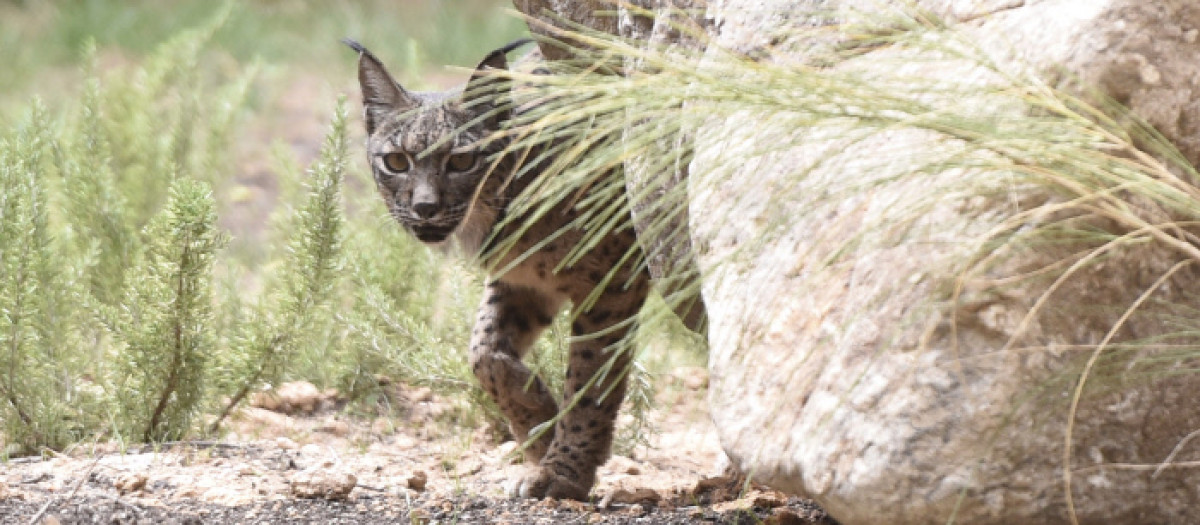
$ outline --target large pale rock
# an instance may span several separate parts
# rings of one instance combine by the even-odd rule
[[[1002,255],[984,272],[958,280],[965,259],[982,251],[975,241],[1020,212],[1051,198],[1035,190],[1016,186],[988,197],[955,190],[963,182],[997,174],[935,170],[922,177],[891,178],[912,170],[919,153],[946,148],[945,139],[927,131],[898,129],[850,142],[839,129],[803,129],[782,115],[747,114],[707,123],[695,132],[696,160],[690,167],[690,208],[690,231],[704,275],[704,295],[711,323],[710,400],[723,445],[734,462],[758,480],[814,497],[842,523],[1060,523],[1068,521],[1066,478],[1079,520],[1085,523],[1200,523],[1200,491],[1181,462],[1200,460],[1200,440],[1190,439],[1200,423],[1194,399],[1200,383],[1192,374],[1162,375],[1164,367],[1195,368],[1185,360],[1168,361],[1154,377],[1138,377],[1139,364],[1162,358],[1155,347],[1106,351],[1073,420],[1068,418],[1070,399],[1080,370],[1129,305],[1150,289],[1152,298],[1116,332],[1114,342],[1144,340],[1182,330],[1197,308],[1190,292],[1198,272],[1190,266],[1159,283],[1180,256],[1154,244],[1117,249],[1061,285],[1034,311],[1050,281],[1011,278],[1063,259],[1085,246],[1064,243]],[[1001,64],[1031,66],[1050,83],[1083,91],[1094,85],[1158,128],[1193,164],[1200,160],[1200,3],[1190,0],[914,0],[915,4],[962,28]],[[757,58],[787,48],[796,63],[962,79],[995,80],[974,67],[920,72],[880,48],[842,65],[829,62],[846,35],[832,29],[793,41],[795,27],[830,27],[854,19],[855,8],[880,15],[899,0],[712,0],[704,23],[718,46]],[[515,0],[517,7],[532,14],[552,12],[601,31],[646,39],[661,38],[653,21],[596,15],[611,4],[593,1]],[[1071,427],[1070,476],[1064,475],[1065,437]],[[1170,338],[1170,345],[1200,345],[1195,334]],[[982,107],[978,111],[1020,112],[1022,108]],[[668,2],[649,0],[640,4],[657,8]],[[774,144],[800,144],[780,151]]]
[[[1047,279],[1004,280],[1047,265],[1087,246],[1064,243],[1002,255],[987,271],[958,280],[963,261],[982,248],[974,242],[1014,215],[1050,198],[1035,190],[1014,186],[998,196],[975,196],[955,188],[996,174],[950,171],[893,179],[946,141],[927,131],[898,129],[850,142],[839,129],[794,129],[784,115],[747,114],[742,118],[711,122],[698,131],[690,182],[693,189],[691,227],[701,267],[710,322],[711,409],[724,447],[734,463],[760,481],[811,496],[844,524],[967,523],[1061,523],[1069,521],[1065,488],[1069,476],[1078,521],[1085,523],[1200,523],[1200,493],[1189,468],[1155,467],[1169,457],[1173,462],[1200,461],[1200,440],[1188,439],[1200,427],[1199,380],[1194,374],[1138,376],[1139,365],[1159,358],[1158,347],[1105,352],[1105,380],[1093,379],[1073,421],[1068,418],[1070,399],[1081,368],[1128,307],[1149,289],[1153,297],[1115,333],[1115,341],[1145,340],[1182,330],[1169,322],[1172,304],[1194,309],[1195,268],[1188,267],[1157,283],[1181,257],[1153,244],[1113,250],[1103,264],[1090,266],[1057,288],[1035,312],[1034,305],[1051,284]],[[1053,81],[1080,86],[1093,82],[1158,126],[1195,163],[1200,80],[1200,5],[1191,0],[928,1],[916,3],[961,25],[1000,60],[1028,63]],[[854,0],[769,1],[727,0],[711,7],[720,46],[744,51],[777,44],[781,27],[849,20]],[[838,67],[905,68],[888,49],[879,49]],[[930,77],[989,79],[988,74],[964,64],[961,70],[926,72]],[[828,40],[797,43],[797,53],[817,53],[837,43],[835,32]],[[1065,437],[1071,427],[1070,476],[1064,475]],[[1197,345],[1195,332],[1170,339],[1171,345]],[[764,156],[762,144],[799,144]],[[1067,64],[1068,74],[1056,74],[1054,64]],[[982,108],[978,111],[1015,111],[1021,108]],[[1195,366],[1180,359],[1179,372]]]

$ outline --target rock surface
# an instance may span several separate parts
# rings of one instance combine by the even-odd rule
[[[1081,269],[1040,303],[1052,281],[1013,278],[1075,256],[1092,244],[1067,242],[1006,256],[982,274],[958,281],[963,261],[982,251],[973,242],[1049,195],[1014,186],[1000,199],[954,192],[957,184],[989,174],[931,170],[922,177],[892,178],[911,171],[920,154],[945,145],[935,133],[899,128],[855,141],[840,140],[837,129],[803,129],[773,115],[747,114],[702,125],[695,133],[697,155],[690,172],[690,220],[710,322],[712,411],[724,448],[738,467],[779,488],[812,496],[842,523],[1062,523],[1072,521],[1067,495],[1068,481],[1075,519],[1083,523],[1200,523],[1200,497],[1184,469],[1159,466],[1200,459],[1192,434],[1200,425],[1200,411],[1190,402],[1200,383],[1192,374],[1163,375],[1164,368],[1189,369],[1187,359],[1166,360],[1153,348],[1103,353],[1109,373],[1105,382],[1090,381],[1073,419],[1069,417],[1071,397],[1085,363],[1110,335],[1114,343],[1153,338],[1182,329],[1166,321],[1173,305],[1195,311],[1189,290],[1198,273],[1189,266],[1170,274],[1180,255],[1153,243],[1108,251],[1105,262]],[[918,5],[960,29],[1003,67],[1034,71],[1049,84],[1080,92],[1094,102],[1110,96],[1153,125],[1194,165],[1200,156],[1200,5],[1192,0],[915,0]],[[787,50],[793,63],[989,83],[997,79],[973,63],[924,71],[884,45],[838,65],[827,58],[854,45],[852,32],[838,33],[836,26],[907,2],[863,0],[727,0],[710,3],[704,22],[717,46],[754,59]],[[567,18],[602,31],[654,40],[654,25],[641,21],[615,27],[587,10],[604,7],[598,2],[574,2]],[[1168,362],[1151,378],[1119,372],[1156,359]],[[1126,307],[1153,291],[1134,316],[1121,320]],[[978,111],[1023,115],[1024,108],[979,107]],[[829,29],[789,41],[801,27]],[[1197,345],[1194,335],[1171,338],[1171,344]],[[530,1],[515,4],[554,9],[558,2]],[[924,211],[916,221],[902,211],[919,207]],[[950,197],[932,202],[925,197],[938,191]],[[657,9],[668,2],[649,1],[637,4]],[[1111,225],[1098,222],[1086,226],[1112,232]]]
[[[1196,460],[1200,451],[1185,438],[1200,425],[1200,410],[1187,401],[1200,386],[1195,376],[1139,378],[1117,375],[1104,390],[1090,389],[1070,422],[1069,401],[1082,366],[1127,308],[1146,290],[1160,289],[1117,335],[1117,341],[1156,337],[1179,329],[1162,322],[1168,303],[1187,304],[1195,272],[1188,268],[1156,284],[1180,256],[1152,245],[1133,250],[1113,250],[1111,261],[1085,269],[1059,287],[1027,323],[1023,322],[1051,282],[1029,280],[1003,290],[967,285],[953,307],[946,305],[970,243],[1021,211],[1020,201],[1040,196],[1014,192],[1008,201],[965,197],[925,203],[925,196],[981,174],[948,171],[906,180],[889,179],[939,143],[931,133],[909,130],[880,133],[859,142],[839,142],[810,129],[800,146],[767,156],[748,154],[746,144],[769,144],[798,131],[771,125],[768,117],[746,115],[753,128],[717,121],[698,133],[691,209],[737,211],[718,217],[692,215],[691,227],[704,275],[704,296],[710,317],[712,412],[725,449],[737,466],[776,487],[810,495],[842,523],[1063,523],[1069,520],[1064,479],[1065,431],[1072,426],[1070,475],[1074,510],[1081,523],[1183,523],[1200,521],[1200,499],[1183,469],[1154,468],[1182,444],[1173,461]],[[1049,0],[1018,2],[925,1],[917,3],[958,23],[1000,60],[1024,62],[1062,84],[1095,83],[1161,129],[1193,163],[1198,159],[1195,131],[1200,48],[1192,30],[1200,26],[1200,6],[1191,1]],[[720,21],[719,45],[744,50],[774,44],[779,24],[810,23],[816,15],[846,17],[855,2],[800,2],[813,9],[807,18],[794,2],[730,1],[710,13]],[[987,279],[1009,278],[1071,256],[1069,245],[1022,255],[992,269]],[[899,61],[886,49],[866,53],[845,66],[885,72]],[[719,175],[697,171],[732,157],[741,167]],[[966,67],[927,75],[986,79],[985,73]],[[884,228],[914,206],[927,206],[920,220]],[[1115,369],[1155,356],[1146,350],[1116,358]],[[1071,75],[1055,75],[1052,64],[1067,64]],[[793,175],[812,168],[798,185]],[[1197,344],[1193,336],[1172,343]]]

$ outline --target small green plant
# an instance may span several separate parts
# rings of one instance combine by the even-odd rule
[[[0,414],[7,443],[3,455],[35,450],[40,446],[60,447],[73,442],[93,424],[96,405],[93,392],[81,387],[86,360],[72,354],[72,349],[81,346],[88,321],[78,306],[82,295],[78,285],[83,260],[61,256],[64,247],[51,230],[49,201],[44,177],[48,164],[46,157],[53,140],[47,127],[48,117],[45,107],[36,101],[19,132],[0,139],[0,334]]]
[[[202,406],[209,356],[216,354],[211,288],[212,268],[216,252],[224,242],[217,230],[213,198],[206,183],[180,178],[171,188],[166,208],[151,220],[145,236],[149,248],[133,268],[134,277],[110,327],[120,346],[113,388],[122,435],[139,437],[143,442],[178,439],[191,430],[191,420]]]
[[[215,431],[235,407],[253,390],[279,381],[300,347],[323,347],[315,336],[321,320],[331,318],[327,308],[336,286],[341,280],[343,223],[341,193],[347,154],[345,100],[339,104],[319,161],[312,170],[306,202],[297,212],[290,242],[286,250],[283,270],[275,279],[266,304],[257,305],[243,335],[234,340],[230,370],[235,391],[209,429]]]

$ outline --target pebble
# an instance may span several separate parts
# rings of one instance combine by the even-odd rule
[[[787,496],[782,493],[771,490],[760,491],[756,490],[751,492],[746,496],[752,499],[755,507],[764,508],[777,508],[787,505]]]
[[[147,474],[140,473],[129,473],[118,476],[113,483],[114,487],[122,494],[142,490],[145,486],[148,479]]]
[[[582,513],[587,512],[591,510],[591,506],[587,503],[571,500],[561,500],[560,507],[573,512]]]
[[[287,450],[295,450],[299,448],[299,444],[293,440],[289,438],[280,436],[275,439],[275,443],[280,449]]]
[[[310,413],[316,410],[321,400],[321,392],[311,383],[303,381],[283,383],[275,392],[282,402],[281,409],[287,413],[303,412]]]
[[[426,387],[418,387],[409,392],[408,396],[411,401],[418,402],[430,402],[433,398],[433,394],[432,390]]]
[[[601,505],[606,507],[610,504],[642,504],[653,505],[658,503],[663,497],[657,492],[648,488],[639,488],[634,491],[630,491],[625,489],[618,489],[610,493],[608,497],[604,498],[609,504]]]
[[[753,490],[744,496],[735,500],[716,504],[712,507],[714,511],[721,513],[744,511],[751,511],[756,508],[774,508],[781,507],[786,505],[786,496],[780,493],[773,491],[767,491]]]
[[[753,502],[747,499],[743,498],[740,499],[718,503],[712,506],[712,510],[718,513],[725,514],[725,513],[749,511],[753,510]]]
[[[635,504],[628,507],[622,512],[631,516],[639,517],[646,514],[648,510],[644,506],[639,504]]]
[[[268,391],[255,393],[250,400],[251,406],[277,412],[289,414],[302,413],[312,413],[321,408],[325,401],[337,399],[338,393],[335,389],[328,389],[323,392],[310,382],[302,381],[283,383],[277,388]]]
[[[357,479],[354,475],[347,472],[333,472],[322,468],[305,470],[292,476],[290,480],[290,492],[294,497],[313,499],[317,498],[332,500],[345,500],[357,484]]]
[[[344,421],[338,420],[330,420],[323,423],[318,429],[319,431],[331,434],[338,437],[343,437],[349,434],[350,430],[349,424]]]
[[[473,457],[469,457],[457,463],[452,476],[459,478],[469,476],[480,472],[483,468],[483,463],[477,458]]]
[[[371,426],[371,432],[376,435],[382,435],[384,436],[389,435],[395,432],[396,428],[395,424],[388,418],[382,417],[378,417],[373,420]]]
[[[423,471],[414,471],[406,480],[408,488],[418,492],[422,492],[425,490],[428,478],[427,474]]]

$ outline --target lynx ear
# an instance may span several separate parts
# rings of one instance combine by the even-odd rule
[[[462,98],[462,104],[466,106],[478,106],[475,111],[484,112],[497,112],[487,120],[491,126],[496,127],[500,121],[507,120],[511,113],[511,109],[507,107],[506,95],[510,85],[509,80],[501,74],[497,75],[495,71],[506,71],[508,67],[506,53],[533,41],[528,39],[522,39],[510,43],[489,53],[476,67],[464,91]],[[501,107],[505,108],[497,111]]]
[[[489,53],[476,67],[468,83],[469,84],[475,84],[483,81],[490,76],[489,70],[507,70],[508,65],[506,55],[503,49],[498,49]]]
[[[383,117],[390,113],[411,109],[417,105],[417,101],[397,83],[378,59],[362,45],[352,39],[342,39],[344,43],[359,53],[358,76],[363,98],[364,116],[368,134],[372,134]]]

